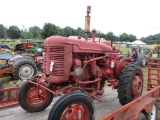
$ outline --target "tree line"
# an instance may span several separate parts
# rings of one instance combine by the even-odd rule
[[[149,36],[144,38],[143,36],[141,39],[141,40],[148,44],[160,44],[160,33],[153,35],[149,35]]]
[[[19,39],[19,38],[26,39],[44,39],[50,36],[55,35],[59,35],[67,37],[72,36],[76,36],[80,35],[80,36],[84,37],[84,31],[83,29],[79,27],[76,29],[70,28],[72,27],[67,26],[63,28],[60,27],[55,25],[56,24],[49,23],[45,23],[42,29],[41,28],[37,26],[33,26],[28,29],[27,29],[23,27],[23,29],[20,29],[16,26],[11,26],[8,28],[4,27],[4,25],[2,24],[0,24],[0,38],[4,38]],[[118,36],[117,36],[112,32],[104,33],[100,31],[97,30],[96,35],[96,37],[102,37],[106,39],[107,40],[118,41],[126,41],[131,42],[135,40],[136,40],[136,36],[131,34],[123,33]],[[92,33],[90,31],[89,36],[90,39],[92,37]]]

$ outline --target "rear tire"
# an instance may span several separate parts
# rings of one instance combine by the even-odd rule
[[[17,62],[13,68],[13,72],[12,73],[14,78],[18,80],[21,79],[25,79],[33,77],[35,74],[36,76],[37,70],[36,64],[31,60],[29,59],[21,59],[18,61]]]
[[[28,112],[37,112],[42,111],[48,107],[52,101],[53,97],[53,94],[49,92],[42,88],[39,88],[39,94],[37,95],[35,95],[35,93],[37,86],[31,83],[27,82],[23,84],[20,89],[18,95],[18,100],[21,107]],[[36,81],[34,80],[33,80],[34,82]]]
[[[83,118],[85,120],[94,120],[94,107],[93,102],[90,97],[84,94],[85,93],[77,92],[73,92],[68,94],[67,94],[63,96],[58,100],[56,101],[51,110],[49,114],[48,120],[65,120],[67,118],[68,120],[72,118],[73,120],[73,116],[75,117],[74,115],[78,115],[76,117],[81,117],[81,119]],[[82,111],[82,115],[81,113]],[[80,116],[81,115],[83,116]]]
[[[120,74],[119,79],[118,90],[118,94],[119,102],[123,105],[124,105],[130,102],[134,99],[135,99],[140,96],[141,96],[143,89],[143,76],[141,68],[137,65],[133,63],[129,63],[131,64],[127,64],[123,69]],[[139,78],[141,79],[138,79]]]

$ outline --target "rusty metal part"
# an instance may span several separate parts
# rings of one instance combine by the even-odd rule
[[[57,94],[53,91],[42,85],[41,84],[30,81],[27,81],[37,86],[41,87],[46,90],[50,92],[54,95],[55,95]]]
[[[35,85],[31,86],[29,86],[27,94],[25,99],[28,105],[29,104],[31,106],[35,106],[35,107],[43,105],[46,101],[47,101],[49,92],[41,87],[39,87]]]
[[[149,58],[148,63],[148,90],[150,90],[158,86],[159,84],[160,86],[160,59],[154,58]],[[154,62],[157,61],[156,63]]]
[[[18,103],[17,99],[19,87],[16,87],[12,88],[8,88],[0,89],[0,92],[3,92],[4,93],[4,97],[2,101],[0,101],[0,109],[13,106],[16,105],[18,105]]]
[[[9,66],[11,67],[3,68],[5,69],[0,69],[0,78],[7,76],[12,74],[13,67]]]
[[[15,50],[18,51],[24,51],[32,48],[33,47],[34,47],[32,43],[20,43],[22,44],[18,44],[15,46]]]
[[[64,111],[61,115],[60,120],[89,120],[90,115],[89,114],[89,110],[87,106],[85,104],[81,103],[75,103],[73,104],[69,105],[71,106],[67,106],[67,109],[66,107]]]
[[[128,109],[126,113],[127,115],[122,119],[126,120],[129,120],[131,118],[136,120],[138,117],[140,111],[146,111],[144,112],[149,113],[150,112],[152,103],[157,99],[155,98],[147,97],[142,100],[131,106],[133,107],[129,108],[129,111]],[[133,114],[130,114],[131,113]]]
[[[59,42],[57,38],[55,39],[50,38],[49,41],[48,39],[49,44],[45,42],[44,45],[45,43],[44,50],[44,59],[45,57],[44,63],[44,67],[43,71],[46,75],[50,75],[49,76],[47,79],[48,82],[55,83],[61,83],[66,81],[70,78],[69,77],[70,72],[68,70],[71,68],[72,64],[72,45],[61,43]],[[53,71],[50,71],[50,64],[52,60],[54,63],[53,67]],[[65,38],[60,39],[62,40]],[[56,44],[55,42],[56,40]]]
[[[91,11],[91,6],[87,6],[87,10],[86,13],[87,11],[87,16],[85,16],[85,30],[84,28],[85,34],[85,40],[88,40],[88,34],[90,31],[90,18],[89,14]]]
[[[142,83],[143,85],[142,80],[139,76],[134,76],[134,80],[132,82],[132,94],[134,97],[135,95],[134,100],[136,96],[137,98],[137,95],[140,96],[142,89]]]
[[[116,68],[116,75],[119,75],[122,70],[126,64],[130,63],[132,61],[129,59],[123,59],[118,65]]]

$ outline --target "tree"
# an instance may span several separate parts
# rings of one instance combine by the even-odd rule
[[[57,29],[55,25],[51,23],[45,23],[43,27],[42,32],[41,34],[43,38],[46,38],[50,36],[58,34],[58,33]]]
[[[1,23],[0,26],[0,38],[4,38],[5,36],[5,29],[3,25]]]
[[[128,34],[124,33],[119,36],[120,41],[128,41]]]
[[[63,36],[63,28],[61,28],[58,26],[56,26],[58,32],[58,36],[59,35]]]
[[[13,39],[15,39],[20,38],[21,34],[20,29],[16,26],[10,26],[8,30],[7,31],[8,38],[9,37]]]
[[[74,31],[75,35],[79,35],[84,37],[84,30],[82,28],[78,27],[75,31],[75,33]]]
[[[129,34],[128,37],[128,41],[131,42],[135,41],[137,39],[135,35]]]
[[[74,35],[74,29],[70,27],[66,26],[63,30],[63,36],[68,37]]]
[[[40,38],[41,30],[39,27],[35,26],[31,27],[30,26],[29,31],[32,33],[33,37],[34,38]]]
[[[22,30],[21,35],[23,39],[32,39],[33,38],[33,34],[29,31],[25,31],[23,32]]]
[[[136,36],[135,35],[123,33],[124,34],[121,34],[119,38],[121,42],[122,41],[126,41],[133,42],[135,39],[136,41]]]
[[[107,40],[111,40],[111,45],[113,42],[114,40],[115,42],[116,38],[116,36],[112,33],[114,32],[108,32],[105,36],[106,41]]]

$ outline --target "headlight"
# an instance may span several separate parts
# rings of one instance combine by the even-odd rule
[[[80,68],[75,68],[74,73],[75,76],[78,77],[82,76],[82,69]]]

